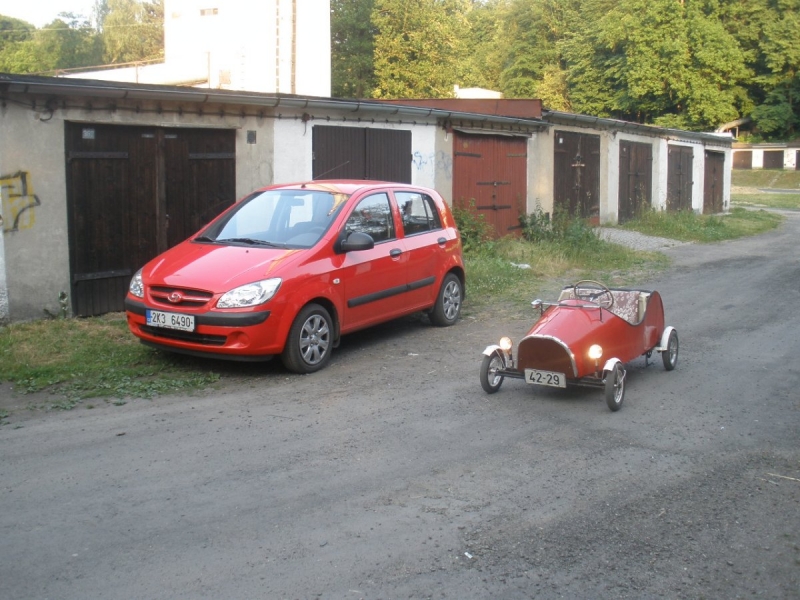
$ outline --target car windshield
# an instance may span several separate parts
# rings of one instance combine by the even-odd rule
[[[309,248],[316,244],[329,227],[347,199],[345,195],[324,191],[300,189],[261,191],[244,200],[224,219],[194,240],[199,241],[224,243],[262,247],[295,248]]]

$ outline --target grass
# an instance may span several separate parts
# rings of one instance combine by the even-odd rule
[[[646,213],[639,218],[625,223],[622,227],[636,231],[644,234],[690,242],[707,243],[733,239],[765,232],[778,226],[782,220],[782,216],[762,210],[753,211],[736,207],[727,215],[699,215],[691,211],[675,213],[657,212],[653,211]]]
[[[196,360],[178,355],[166,355],[141,345],[128,331],[124,315],[114,313],[102,317],[83,319],[53,319],[15,324],[0,328],[0,381],[11,382],[18,392],[29,393],[48,391],[56,398],[43,408],[69,409],[87,398],[116,398],[118,404],[128,398],[151,398],[159,394],[194,389],[218,381],[219,375],[198,365]]]
[[[95,318],[60,318],[0,326],[0,382],[10,382],[18,393],[52,393],[53,400],[38,408],[70,409],[89,398],[111,399],[112,404],[124,404],[128,398],[151,398],[161,394],[191,391],[217,382],[223,375],[210,369],[211,362],[154,350],[144,346],[128,331],[124,314],[115,313]],[[524,316],[533,298],[553,298],[564,284],[581,279],[595,279],[614,286],[633,285],[666,268],[670,261],[658,252],[640,252],[602,241],[594,230],[580,220],[550,222],[540,216],[531,215],[524,224],[524,237],[492,240],[488,233],[488,226],[470,213],[456,213],[465,247],[464,257],[468,281],[468,294],[463,314],[474,315],[490,305],[492,310]],[[650,235],[699,242],[715,241],[755,234],[776,227],[782,217],[764,211],[737,209],[724,216],[653,213],[626,226]],[[9,417],[7,407],[0,406],[0,425],[7,424]]]
[[[800,210],[800,171],[782,170],[733,170],[732,175],[732,186],[731,201],[734,206],[747,207],[757,207],[796,210]],[[784,190],[796,190],[796,193],[772,193],[761,191],[770,188]]]

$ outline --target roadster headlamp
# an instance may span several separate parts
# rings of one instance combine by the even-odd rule
[[[588,353],[589,358],[594,359],[592,360],[597,360],[602,357],[603,353],[603,349],[600,345],[594,344],[589,348]]]

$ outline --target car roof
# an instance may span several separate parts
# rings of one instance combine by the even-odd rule
[[[432,191],[427,188],[404,183],[373,180],[339,179],[333,180],[313,180],[309,181],[284,184],[277,184],[264,187],[261,191],[280,189],[306,189],[351,195],[366,188],[374,189],[389,188],[400,188],[413,189],[423,191]]]

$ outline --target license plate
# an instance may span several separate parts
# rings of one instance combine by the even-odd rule
[[[525,378],[528,383],[533,384],[555,387],[566,388],[566,378],[563,373],[540,370],[526,369],[525,372]]]
[[[195,319],[193,315],[189,315],[152,310],[147,309],[146,312],[147,325],[156,327],[186,331],[194,331],[195,325]]]

